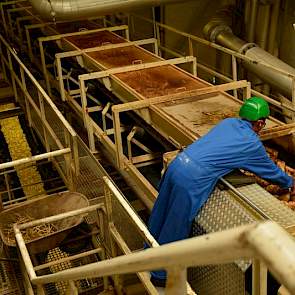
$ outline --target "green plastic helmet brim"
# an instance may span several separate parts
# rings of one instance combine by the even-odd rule
[[[270,114],[269,106],[267,102],[262,98],[258,97],[252,97],[244,102],[244,103],[240,109],[239,114],[240,117],[247,120],[252,121],[256,121],[260,119],[267,118]]]

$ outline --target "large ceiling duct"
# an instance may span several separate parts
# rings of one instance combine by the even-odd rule
[[[250,71],[255,74],[261,79],[271,85],[282,93],[290,97],[292,96],[292,78],[284,74],[279,72],[282,71],[291,75],[295,75],[295,69],[281,60],[264,50],[254,43],[249,43],[241,39],[234,35],[228,21],[228,12],[221,10],[210,22],[206,24],[203,31],[206,38],[211,41],[238,52],[258,62],[259,63],[248,62],[244,60],[242,62],[243,66]],[[267,67],[263,66],[261,63],[276,67],[279,71],[271,70]]]
[[[163,4],[177,2],[183,2],[180,0],[81,0],[29,0],[31,4],[35,11],[39,14],[41,18],[49,20],[51,19],[60,20],[76,20],[83,19],[91,17],[100,16],[108,14],[113,14],[117,12],[126,11],[142,7],[149,6],[157,6]]]

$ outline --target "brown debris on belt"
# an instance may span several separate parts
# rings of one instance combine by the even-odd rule
[[[215,110],[217,111],[204,112],[206,111],[201,112],[201,114],[200,118],[197,119],[199,120],[194,121],[194,126],[206,124],[211,125],[215,125],[221,121],[227,118],[237,117],[237,109],[236,111],[233,107],[232,109],[228,109],[227,111]]]
[[[170,66],[159,66],[159,67],[135,71],[117,74],[115,75],[121,80],[146,98],[150,98],[160,96],[168,95],[201,88],[206,86],[206,84],[202,83],[183,73],[169,65]]]
[[[245,175],[252,176],[254,176],[257,183],[270,193],[274,195],[281,201],[289,207],[294,210],[295,210],[295,198],[291,196],[290,195],[289,191],[285,189],[281,189],[279,185],[271,184],[267,181],[257,176],[253,173],[248,171],[242,171]],[[274,149],[270,148],[267,147],[266,150],[271,159],[276,163],[276,165],[289,175],[292,177],[295,177],[295,169],[286,165],[286,163],[278,158],[278,151]]]

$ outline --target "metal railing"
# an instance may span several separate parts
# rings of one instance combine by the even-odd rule
[[[276,279],[280,282],[293,294],[295,290],[295,284],[293,278],[295,271],[295,242],[290,235],[274,222],[259,223],[243,226],[221,232],[206,235],[159,246],[150,234],[145,226],[135,213],[109,180],[105,178],[106,188],[110,192],[106,192],[106,207],[98,205],[83,209],[66,213],[21,225],[15,225],[14,229],[18,246],[28,274],[32,283],[40,286],[47,283],[63,281],[74,281],[78,279],[113,276],[116,287],[119,287],[118,274],[137,273],[144,284],[150,284],[147,271],[158,269],[166,269],[168,274],[168,280],[165,294],[192,294],[186,283],[186,271],[188,267],[206,265],[229,263],[241,258],[250,258],[261,265],[260,274],[262,276],[262,269],[266,272],[267,268],[275,275]],[[106,213],[107,217],[109,233],[107,235],[111,242],[111,249],[115,250],[114,243],[120,247],[125,255],[99,262],[86,265],[52,274],[38,276],[32,263],[22,235],[21,230],[47,222],[52,222],[64,218],[88,212],[98,210]],[[110,203],[115,199],[120,203],[146,242],[150,244],[151,248],[133,253],[126,246],[112,215],[112,207]],[[253,295],[266,294],[265,286],[260,280],[260,276],[256,274],[253,285],[261,286],[253,289]],[[150,294],[156,294],[153,289],[145,286]],[[111,198],[107,195],[111,193]]]
[[[51,160],[71,153],[71,149],[67,148],[62,149],[29,157],[16,160],[0,164],[0,175],[4,175],[6,190],[5,192],[1,192],[0,206],[0,210],[7,209],[19,202],[25,201],[46,193],[43,187],[44,183],[43,179],[37,179],[37,180],[32,177],[29,180],[28,178],[26,183],[21,182],[21,187],[17,188],[14,188],[9,185],[9,180],[11,175],[16,171],[21,174],[30,176],[31,168],[34,170],[36,169],[37,162],[43,160]],[[24,197],[19,197],[20,190],[24,190],[24,192],[27,192]],[[55,189],[67,189],[64,187],[59,187]],[[8,197],[5,201],[5,193]]]
[[[91,206],[81,209],[45,218],[20,225],[15,225],[15,231],[16,239],[26,270],[26,274],[30,279],[31,283],[35,284],[34,280],[43,278],[45,277],[37,275],[38,271],[42,269],[47,268],[51,265],[60,263],[57,260],[48,264],[33,266],[30,256],[30,251],[26,244],[23,237],[23,233],[29,228],[43,224],[56,222],[60,221],[65,222],[67,218],[73,218],[74,216],[83,215],[86,220],[94,220],[99,229],[99,243],[94,243],[96,249],[78,254],[82,256],[92,255],[93,251],[98,251],[100,256],[101,260],[110,259],[122,254],[128,255],[135,251],[141,251],[145,242],[152,247],[159,247],[158,243],[151,235],[143,222],[138,216],[124,197],[109,178],[105,176],[104,178],[105,194],[105,203]],[[150,281],[149,273],[145,272],[136,272],[138,277],[148,294],[159,294]],[[104,290],[108,289],[110,282],[108,277],[112,277],[116,291],[121,295],[123,291],[123,284],[120,277],[115,274],[104,277]],[[75,285],[75,281],[81,278],[76,278],[68,282],[68,288],[72,288],[72,293]],[[195,293],[187,283],[187,294],[194,295]],[[37,283],[39,291],[43,288],[47,283]],[[67,261],[75,260],[77,256],[67,257]],[[123,228],[127,226],[129,229],[129,234]],[[62,272],[58,272],[57,275],[62,277]],[[132,227],[132,234],[130,231]]]
[[[54,163],[69,189],[74,189],[74,184],[73,177],[79,174],[79,164],[77,140],[77,134],[70,125],[35,78],[20,59],[15,51],[6,41],[2,36],[0,36],[1,68],[5,80],[9,82],[12,86],[13,92],[16,102],[23,106],[26,112],[29,126],[34,128],[45,147],[47,153],[58,150],[69,148],[71,152],[63,155],[55,157]]]
[[[131,14],[129,18],[130,32],[132,38],[134,31],[134,24],[136,19],[142,21],[146,24],[150,24],[153,32],[153,37],[157,39],[159,51],[167,53],[174,57],[182,57],[188,54],[191,56],[195,56],[197,60],[196,64],[197,68],[226,82],[238,81],[238,69],[237,71],[238,60],[240,61],[262,66],[271,71],[273,71],[291,79],[292,79],[292,101],[288,104],[276,100],[258,91],[251,89],[251,94],[257,96],[263,97],[267,101],[273,105],[284,110],[295,112],[295,76],[276,67],[261,61],[257,61],[257,60],[217,44],[191,34],[182,31],[165,24],[160,23],[146,17],[135,14]],[[231,75],[227,75],[205,64],[200,62],[200,56],[198,46],[205,46],[206,48],[215,50],[219,53],[224,54],[231,59]],[[162,37],[161,30],[163,30],[166,34],[171,33],[184,38],[184,42],[181,44],[187,44],[185,51],[186,53],[180,52],[168,45]],[[140,26],[136,26],[136,30],[138,34]],[[238,92],[233,92],[236,97]],[[145,38],[152,37],[144,35]]]

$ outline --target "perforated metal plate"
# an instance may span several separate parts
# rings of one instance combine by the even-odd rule
[[[258,221],[258,216],[255,216],[248,206],[237,201],[234,196],[227,192],[216,188],[208,200],[202,208],[196,218],[192,228],[192,236],[196,236],[200,235],[224,230],[238,226],[247,224]],[[189,270],[189,281],[198,294],[215,295],[242,294],[246,294],[245,285],[245,272],[251,266],[251,261],[236,261],[235,263],[223,265],[199,267],[195,268]],[[243,193],[248,199],[266,214],[269,218],[278,223],[285,228],[295,225],[295,213],[289,208],[283,204],[272,195],[256,184],[251,184],[239,188],[239,191]]]
[[[256,221],[254,217],[245,210],[240,203],[239,203],[226,191],[215,188],[209,199],[201,209],[192,227],[192,236],[198,236],[207,233],[217,232],[238,226],[251,223]],[[198,294],[228,294],[245,294],[245,284],[244,273],[251,264],[250,261],[237,261],[236,263],[226,264],[227,265],[208,266],[193,268],[189,270],[189,281]]]
[[[22,285],[22,282],[20,270],[17,262],[9,261],[1,261],[0,264],[0,294],[3,295],[21,295],[25,294],[24,289]]]
[[[270,219],[276,222],[280,225],[285,228],[295,225],[295,212],[274,197],[272,195],[257,184],[250,184],[252,185],[247,185],[240,188],[239,189],[246,197],[260,209],[265,212]]]

